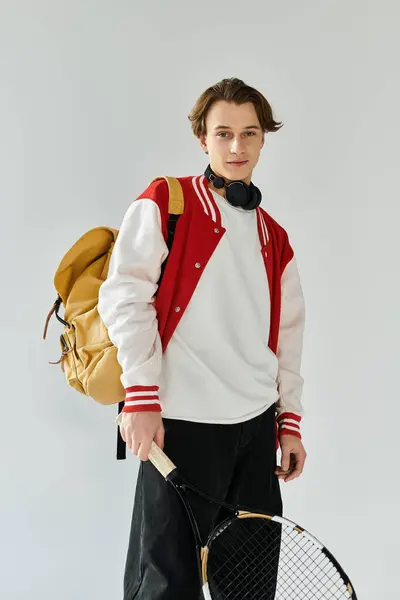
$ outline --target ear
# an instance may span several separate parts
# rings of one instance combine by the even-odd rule
[[[200,144],[201,148],[204,152],[208,153],[207,145],[206,140],[206,136],[204,135],[202,135],[198,137]]]

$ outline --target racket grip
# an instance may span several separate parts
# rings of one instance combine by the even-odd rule
[[[150,461],[162,475],[166,478],[176,467],[174,464],[157,444],[153,440],[149,454],[149,459]]]

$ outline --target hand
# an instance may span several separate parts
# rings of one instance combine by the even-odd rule
[[[162,450],[164,443],[164,428],[160,412],[156,412],[144,411],[145,412],[121,413],[120,430],[121,436],[133,454],[137,456],[143,461],[147,461],[153,439]]]
[[[304,465],[307,455],[301,440],[297,437],[289,434],[281,435],[279,439],[282,454],[281,461],[281,466],[277,466],[275,473],[278,477],[278,479],[282,479],[286,482],[290,481],[298,477],[303,471]]]

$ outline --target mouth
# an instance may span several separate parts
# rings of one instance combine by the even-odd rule
[[[246,161],[233,161],[227,163],[229,164],[238,167],[242,166],[248,163],[248,160],[244,160]]]

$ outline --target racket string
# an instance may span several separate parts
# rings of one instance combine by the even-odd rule
[[[297,550],[296,557],[300,565],[297,569],[297,577],[296,582],[300,580],[303,585],[307,577],[307,587],[313,585],[312,592],[320,594],[320,598],[342,598],[343,582],[341,576],[325,554],[307,538],[291,530],[291,535],[295,534],[292,540],[295,544]],[[282,558],[282,564],[284,564],[288,549],[294,554],[295,550],[289,543],[283,546],[286,556]],[[290,573],[293,568],[293,561],[286,560]],[[335,575],[341,585],[342,589],[337,585],[334,579]],[[320,591],[329,584],[330,589],[326,591]],[[333,592],[340,594],[336,596],[332,596]],[[323,577],[317,575],[322,572]],[[307,558],[308,564],[303,560]],[[315,567],[319,570],[315,573]],[[310,551],[314,547],[314,552]],[[290,536],[286,535],[286,539]],[[313,566],[314,570],[310,570]],[[318,589],[316,585],[318,582]]]
[[[208,563],[209,584],[212,598],[216,600],[341,600],[351,597],[338,571],[321,549],[308,538],[293,529],[269,520],[257,518],[235,519],[219,529],[211,541]]]
[[[265,548],[265,541],[257,539],[263,527],[259,526],[250,536],[247,528],[240,528],[235,539],[236,550],[232,552],[232,543],[228,545],[229,539],[224,535],[224,554],[229,556],[228,562],[221,565],[214,575],[216,579],[221,574],[221,570],[225,570],[225,576],[220,579],[219,585],[223,592],[223,596],[214,596],[217,598],[244,598],[242,599],[251,598],[254,593],[254,588],[263,590],[265,595],[268,591],[269,582],[266,580],[271,578],[270,573],[259,571],[257,565],[259,558],[259,550],[263,545]],[[273,545],[279,542],[279,535],[275,535]],[[274,591],[274,582],[272,582],[271,593]],[[238,554],[243,556],[238,562]]]
[[[312,572],[309,566],[302,560],[303,556],[312,563],[317,562],[317,558],[327,558],[321,552],[319,548],[315,548],[314,554],[308,554],[303,547],[313,547],[311,541],[306,538],[303,546],[293,537],[290,541],[294,542],[294,544],[287,543],[285,556],[281,551],[281,564],[280,566],[282,570],[281,574],[282,584],[282,588],[285,581],[286,584],[285,575],[292,583],[293,579],[291,574],[292,566],[291,560],[287,560],[288,549],[291,553],[295,553],[295,545],[299,546],[301,551],[297,553],[298,562],[301,563],[301,569],[299,566],[295,575],[296,577],[295,582],[298,588],[304,588],[306,584],[306,577],[308,580],[309,584],[314,583],[317,578],[316,574]],[[285,574],[285,567],[289,568],[287,574]],[[301,541],[305,540],[302,536]],[[285,549],[284,544],[283,547]]]

